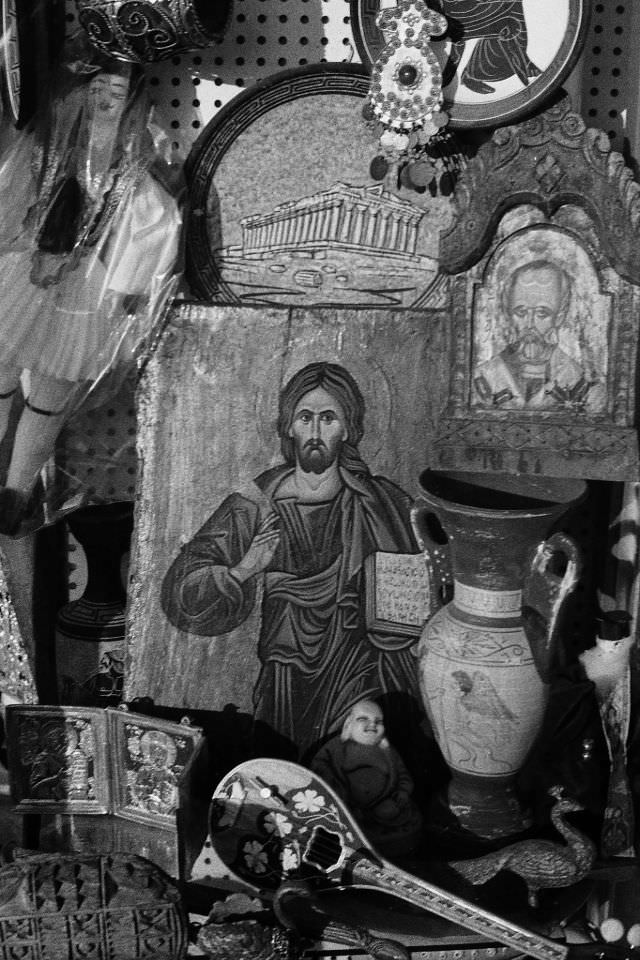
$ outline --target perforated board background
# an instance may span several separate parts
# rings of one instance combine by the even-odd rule
[[[229,26],[222,44],[199,50],[145,68],[160,119],[170,128],[175,157],[184,159],[203,128],[225,104],[258,80],[296,66],[327,61],[359,61],[350,24],[348,0],[235,0]],[[640,67],[635,51],[640,27],[640,3],[607,1],[594,3],[590,29],[584,54],[567,86],[588,124],[606,129],[615,146],[633,166],[640,149],[638,110]],[[76,418],[66,438],[65,468],[93,501],[132,499],[135,491],[135,418],[132,380],[108,403]],[[573,531],[588,556],[593,546],[592,505],[575,522]],[[72,595],[83,591],[82,564],[77,550],[72,555]],[[78,29],[73,0],[67,0],[67,25],[69,34]],[[576,625],[586,611],[575,605]]]

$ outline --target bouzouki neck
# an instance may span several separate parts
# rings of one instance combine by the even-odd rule
[[[503,919],[442,889],[405,872],[385,861],[381,861],[382,866],[363,856],[351,862],[352,883],[357,886],[375,887],[399,897],[417,907],[432,912],[442,918],[460,925],[491,940],[503,943],[539,960],[565,960],[568,954],[567,947]]]

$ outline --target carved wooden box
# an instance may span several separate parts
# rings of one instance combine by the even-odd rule
[[[183,960],[187,947],[187,923],[177,888],[166,874],[150,862],[135,856],[68,856],[40,854],[19,858],[14,862],[0,868],[0,960],[81,960]]]

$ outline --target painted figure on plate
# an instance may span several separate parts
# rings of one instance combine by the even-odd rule
[[[541,71],[527,54],[528,36],[523,0],[441,0],[439,5],[449,24],[448,34],[452,41],[449,57],[443,76],[443,85],[451,83],[465,50],[466,43],[473,40],[477,42],[462,72],[460,82],[475,93],[488,94],[495,90],[490,84],[516,77],[526,88],[530,79],[539,75]]]
[[[347,370],[336,364],[317,361],[297,371],[281,391],[277,427],[284,462],[264,472],[243,490],[229,495],[182,550],[164,578],[161,603],[169,620],[180,629],[201,636],[221,636],[244,622],[262,595],[258,653],[261,669],[254,691],[255,717],[297,745],[302,755],[337,729],[356,702],[396,691],[419,701],[416,690],[415,667],[408,638],[381,637],[366,631],[364,589],[364,558],[376,551],[417,553],[409,519],[410,498],[388,479],[372,475],[357,449],[363,435],[364,403],[359,387]]]
[[[552,260],[540,259],[516,267],[506,282],[502,294],[503,325],[500,331],[505,345],[486,360],[475,365],[473,375],[474,405],[502,409],[554,409],[568,404],[578,406],[595,399],[602,386],[592,366],[588,361],[582,344],[574,344],[583,353],[572,356],[564,349],[561,339],[573,293],[573,281],[567,272]]]

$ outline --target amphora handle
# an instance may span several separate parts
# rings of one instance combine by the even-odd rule
[[[411,509],[410,518],[411,524],[416,541],[420,550],[423,554],[427,568],[431,571],[435,596],[434,601],[439,606],[451,598],[453,589],[453,576],[448,539],[435,512],[427,504],[414,503]]]
[[[548,682],[559,618],[565,601],[577,584],[582,565],[579,548],[573,539],[565,533],[557,532],[539,544],[532,559],[531,570],[523,590],[523,620],[537,669],[543,681]],[[549,566],[557,554],[562,554],[566,562],[565,572],[561,575],[553,573]]]

